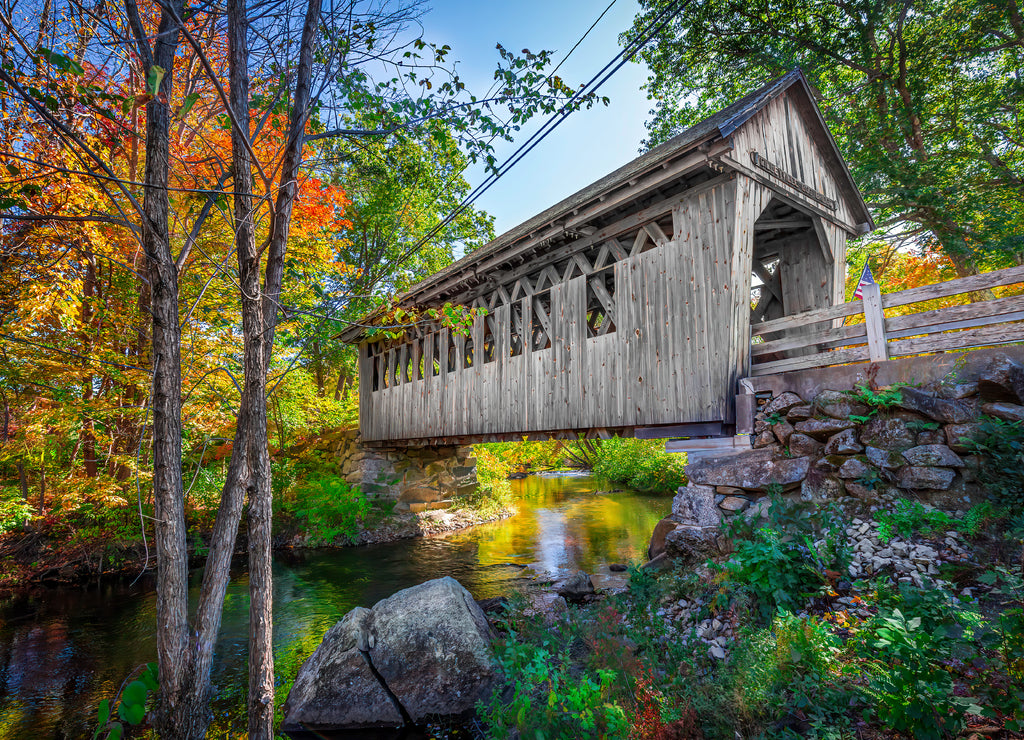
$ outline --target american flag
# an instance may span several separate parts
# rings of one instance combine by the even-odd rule
[[[867,285],[876,284],[868,263],[866,262],[863,269],[858,285],[853,295],[853,299],[863,299],[863,288]]]

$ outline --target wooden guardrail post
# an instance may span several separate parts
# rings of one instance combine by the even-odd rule
[[[862,296],[869,351],[869,359],[872,363],[889,360],[881,291],[879,284],[872,283],[864,286],[862,290]]]

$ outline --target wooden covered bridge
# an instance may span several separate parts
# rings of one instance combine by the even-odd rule
[[[846,240],[871,228],[871,218],[801,72],[796,70],[748,95],[420,283],[398,299],[402,306],[425,308],[449,302],[483,309],[466,337],[439,326],[418,325],[399,339],[385,339],[357,327],[342,336],[359,345],[360,427],[364,441],[394,444],[445,444],[577,434],[634,434],[651,438],[731,435],[735,424],[737,381],[751,372],[751,325],[831,306],[843,300]],[[801,336],[820,327],[797,324],[765,336],[772,341]]]

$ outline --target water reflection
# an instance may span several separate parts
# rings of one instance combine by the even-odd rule
[[[280,678],[291,679],[327,629],[342,615],[356,605],[369,606],[396,591],[429,579],[451,574],[480,599],[531,587],[535,577],[550,580],[580,567],[590,573],[608,574],[608,564],[641,559],[654,524],[670,509],[670,499],[623,492],[593,494],[601,485],[589,477],[533,477],[513,482],[520,513],[513,518],[439,538],[410,540],[361,548],[282,554],[275,563],[275,662]],[[155,659],[155,602],[152,580],[133,586],[121,582],[88,589],[41,590],[0,603],[0,738],[78,738],[91,736],[94,711],[100,699],[113,696],[128,672]],[[239,571],[229,586],[214,672],[216,726],[224,732],[244,731],[244,720],[239,713],[247,678],[245,663],[248,613],[247,575]],[[201,573],[194,573],[191,596],[197,597]]]

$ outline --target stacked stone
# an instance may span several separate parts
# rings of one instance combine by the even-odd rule
[[[370,447],[363,444],[357,431],[351,430],[324,439],[321,444],[338,460],[342,475],[349,484],[358,486],[363,493],[397,502],[397,509],[414,513],[451,507],[453,497],[471,494],[477,486],[476,461],[470,446],[388,448]]]
[[[809,400],[786,390],[762,406],[755,419],[753,449],[725,456],[695,458],[687,468],[689,483],[675,497],[672,515],[660,523],[649,555],[666,552],[669,557],[705,558],[714,548],[719,521],[729,515],[762,516],[767,508],[765,494],[769,487],[778,486],[786,497],[822,503],[832,500],[857,500],[875,508],[900,497],[911,497],[947,510],[961,509],[984,494],[976,479],[980,460],[969,452],[982,414],[1010,421],[1024,421],[1024,367],[1000,353],[973,382],[935,384],[929,388],[903,387],[896,408],[875,410],[845,391],[825,390]],[[912,567],[899,574],[906,579],[928,574]],[[866,573],[876,561],[868,559],[864,564]]]

